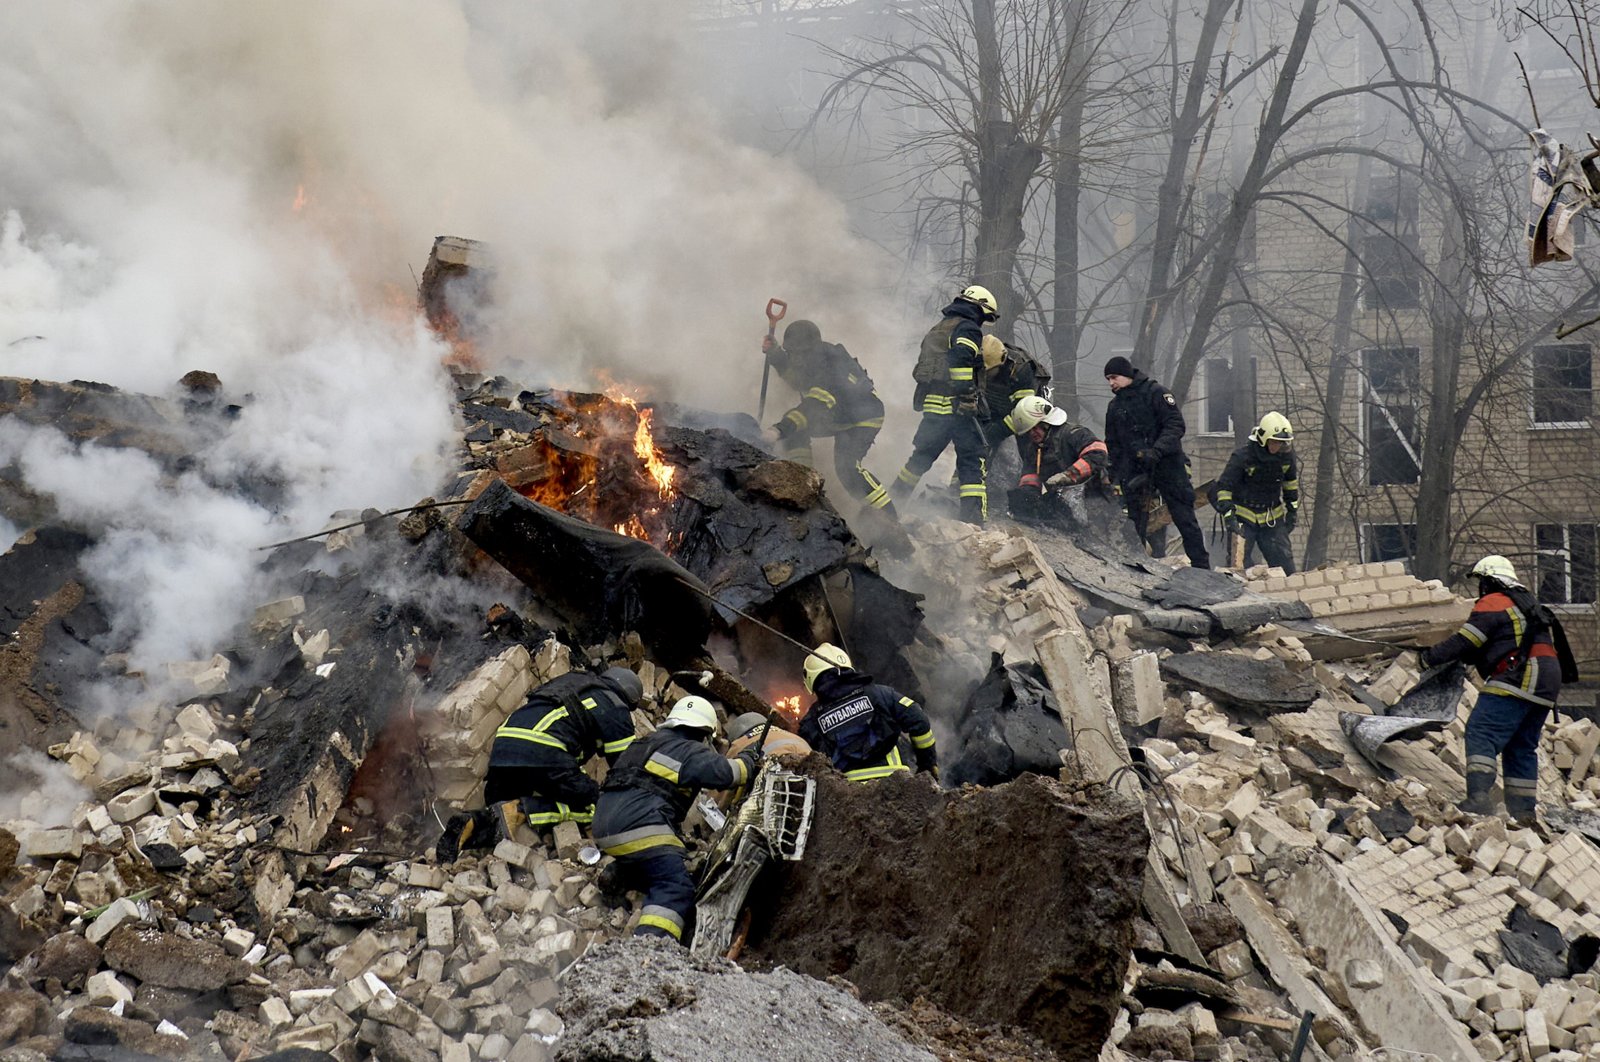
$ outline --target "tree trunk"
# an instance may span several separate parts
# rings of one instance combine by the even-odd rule
[[[1471,285],[1461,206],[1446,194],[1441,204],[1444,215],[1440,257],[1429,315],[1432,338],[1427,416],[1419,453],[1421,466],[1415,514],[1417,534],[1413,572],[1420,579],[1447,579],[1451,552],[1451,504],[1457,445],[1455,412],[1467,323],[1465,308]]]
[[[1204,282],[1195,302],[1193,319],[1171,382],[1171,390],[1181,403],[1186,397],[1233,270],[1239,242],[1262,187],[1268,166],[1281,134],[1283,119],[1307,50],[1320,0],[1302,0],[1295,31],[1259,128],[1253,154],[1233,199],[1229,214],[1210,257]]]
[[[1023,214],[1028,187],[1043,159],[1041,148],[1021,141],[1015,123],[1004,119],[1001,89],[1003,70],[998,41],[994,0],[972,0],[971,8],[978,59],[979,112],[977,133],[978,147],[975,180],[979,203],[979,219],[975,242],[975,282],[992,290],[1000,306],[1000,319],[994,330],[1005,339],[1013,338],[1015,322],[1022,304],[1012,284],[1016,261],[1024,237]]]
[[[1079,283],[1080,257],[1079,238],[1082,160],[1081,127],[1087,90],[1089,25],[1086,0],[1071,0],[1066,29],[1071,35],[1064,71],[1070,82],[1059,121],[1056,145],[1053,245],[1055,260],[1051,326],[1048,334],[1052,360],[1053,401],[1079,415],[1077,373],[1080,333]]]

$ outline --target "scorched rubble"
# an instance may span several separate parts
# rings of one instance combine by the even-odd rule
[[[873,559],[806,475],[721,430],[654,425],[680,493],[664,499],[637,467],[633,408],[463,375],[457,388],[466,424],[459,477],[438,495],[476,510],[428,509],[393,524],[351,513],[352,528],[264,555],[285,592],[260,606],[233,649],[138,677],[124,657],[96,658],[85,674],[170,691],[91,727],[71,726],[57,658],[81,664],[98,611],[75,568],[88,540],[44,525],[15,546],[14,629],[30,625],[8,672],[40,716],[28,735],[83,786],[75,807],[53,806],[42,783],[0,835],[0,1062],[62,1057],[247,1058],[299,1047],[347,1061],[741,1057],[753,1032],[727,1000],[763,1001],[768,1054],[838,1035],[839,1056],[985,1059],[984,1043],[1008,1043],[1004,1057],[1238,1059],[1283,1058],[1303,1012],[1313,1013],[1308,1058],[1384,1058],[1600,1060],[1600,771],[1600,727],[1589,717],[1550,721],[1543,736],[1540,828],[1462,815],[1462,718],[1358,754],[1340,720],[1396,701],[1419,676],[1361,638],[1431,644],[1461,621],[1468,604],[1389,565],[1349,565],[1297,575],[1196,573],[1041,529],[911,520],[916,559]],[[433,811],[477,804],[492,733],[533,687],[575,667],[634,666],[646,688],[635,729],[647,734],[697,677],[577,597],[559,608],[483,541],[515,546],[514,520],[544,520],[527,498],[572,472],[654,499],[649,526],[630,527],[598,496],[548,495],[604,528],[620,525],[668,548],[673,566],[818,642],[832,630],[830,578],[851,584],[843,619],[881,679],[922,684],[950,763],[978,753],[994,787],[937,792],[912,777],[852,790],[825,779],[817,840],[854,835],[882,798],[881,843],[816,852],[789,874],[796,903],[844,896],[814,939],[782,890],[759,897],[749,950],[820,976],[855,971],[861,998],[793,972],[761,976],[628,940],[639,896],[619,893],[577,826],[563,823],[549,845],[523,831],[445,867],[426,857]],[[38,381],[0,386],[0,405],[21,418],[177,459],[187,437],[160,402]],[[727,635],[724,703],[791,692],[799,671],[743,629]],[[1070,964],[1051,942],[1083,921],[1039,867],[1032,829],[1059,846],[1050,874],[1106,851],[1070,903],[1100,919]],[[378,591],[450,579],[475,587],[467,614]],[[882,873],[922,822],[921,844],[963,850],[916,875]],[[847,897],[868,876],[907,900],[893,915]],[[967,695],[987,674],[1014,694],[989,693],[984,723],[962,726]],[[1036,934],[1011,924],[982,935],[994,916],[1048,922]],[[870,955],[852,950],[878,930],[895,938]],[[900,583],[926,594],[927,627]],[[1048,721],[998,719],[1007,710],[1055,714]],[[596,420],[618,422],[602,440],[583,435]],[[981,971],[940,967],[957,950]],[[1021,765],[1046,776],[998,784]],[[1010,910],[993,885],[1028,899]],[[692,849],[709,834],[691,819]]]

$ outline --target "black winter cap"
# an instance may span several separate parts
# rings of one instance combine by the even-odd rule
[[[1124,356],[1119,355],[1111,357],[1105,364],[1103,375],[1108,376],[1117,375],[1132,378],[1137,371],[1128,358]]]

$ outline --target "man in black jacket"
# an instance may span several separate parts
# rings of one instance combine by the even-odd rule
[[[644,889],[644,907],[634,935],[667,937],[681,942],[695,903],[695,886],[685,864],[686,850],[678,831],[701,788],[735,789],[753,778],[761,760],[761,749],[752,745],[730,760],[717,753],[708,744],[720,729],[716,711],[707,699],[691,695],[680,699],[654,734],[632,745],[610,772],[601,788],[594,819],[597,846],[617,860],[620,869]]]
[[[813,466],[812,439],[832,436],[837,485],[866,505],[895,515],[887,488],[865,467],[864,460],[883,425],[884,407],[866,370],[842,345],[824,342],[817,324],[799,319],[785,329],[782,346],[775,345],[770,336],[763,339],[763,348],[773,369],[801,398],[774,426],[783,458]]]
[[[937,751],[931,725],[923,709],[912,699],[887,686],[873,683],[871,677],[854,670],[849,656],[841,649],[826,642],[805,659],[804,687],[817,698],[799,725],[799,734],[815,749],[828,756],[835,767],[850,781],[870,781],[910,770],[897,744],[902,733],[910,740],[918,771],[930,771],[938,778]]]
[[[917,385],[913,401],[923,415],[913,441],[913,451],[890,490],[895,501],[907,499],[921,478],[951,444],[955,446],[961,519],[981,525],[987,516],[985,442],[981,426],[984,403],[981,387],[983,323],[998,319],[997,304],[988,289],[973,284],[942,310],[942,319],[925,336],[913,378]]]
[[[640,702],[643,690],[639,677],[627,667],[613,667],[598,675],[582,671],[569,672],[535,688],[495,733],[484,783],[484,809],[451,817],[435,849],[438,862],[452,862],[462,850],[493,846],[511,826],[524,822],[538,830],[549,830],[560,821],[591,822],[599,786],[583,771],[588,761],[599,753],[611,764],[634,740],[631,712]]]
[[[1295,568],[1288,535],[1296,526],[1299,503],[1298,468],[1292,448],[1293,436],[1291,424],[1284,415],[1275,411],[1266,413],[1251,434],[1249,442],[1235,450],[1217,483],[1216,507],[1229,531],[1240,536],[1245,544],[1244,562],[1248,567],[1253,546],[1258,544],[1267,563],[1293,575]]]
[[[1518,581],[1514,567],[1505,556],[1487,555],[1472,568],[1481,594],[1468,619],[1455,634],[1419,654],[1425,668],[1458,660],[1472,664],[1485,681],[1465,728],[1467,799],[1457,806],[1472,814],[1493,814],[1491,794],[1499,765],[1503,764],[1505,805],[1508,813],[1518,824],[1531,824],[1536,818],[1539,743],[1545,718],[1556,703],[1563,682],[1577,680],[1576,664],[1559,621]]]
[[[1126,357],[1114,356],[1105,364],[1104,373],[1114,393],[1106,415],[1106,438],[1113,480],[1120,487],[1138,537],[1158,556],[1164,552],[1164,532],[1154,540],[1147,534],[1148,500],[1158,492],[1181,536],[1186,554],[1195,568],[1210,568],[1210,560],[1203,533],[1194,512],[1195,495],[1181,441],[1187,428],[1176,400],[1169,390],[1134,367]]]

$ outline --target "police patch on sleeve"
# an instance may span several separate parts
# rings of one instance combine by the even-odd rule
[[[1168,405],[1176,405],[1174,396],[1169,392],[1163,396]]]

